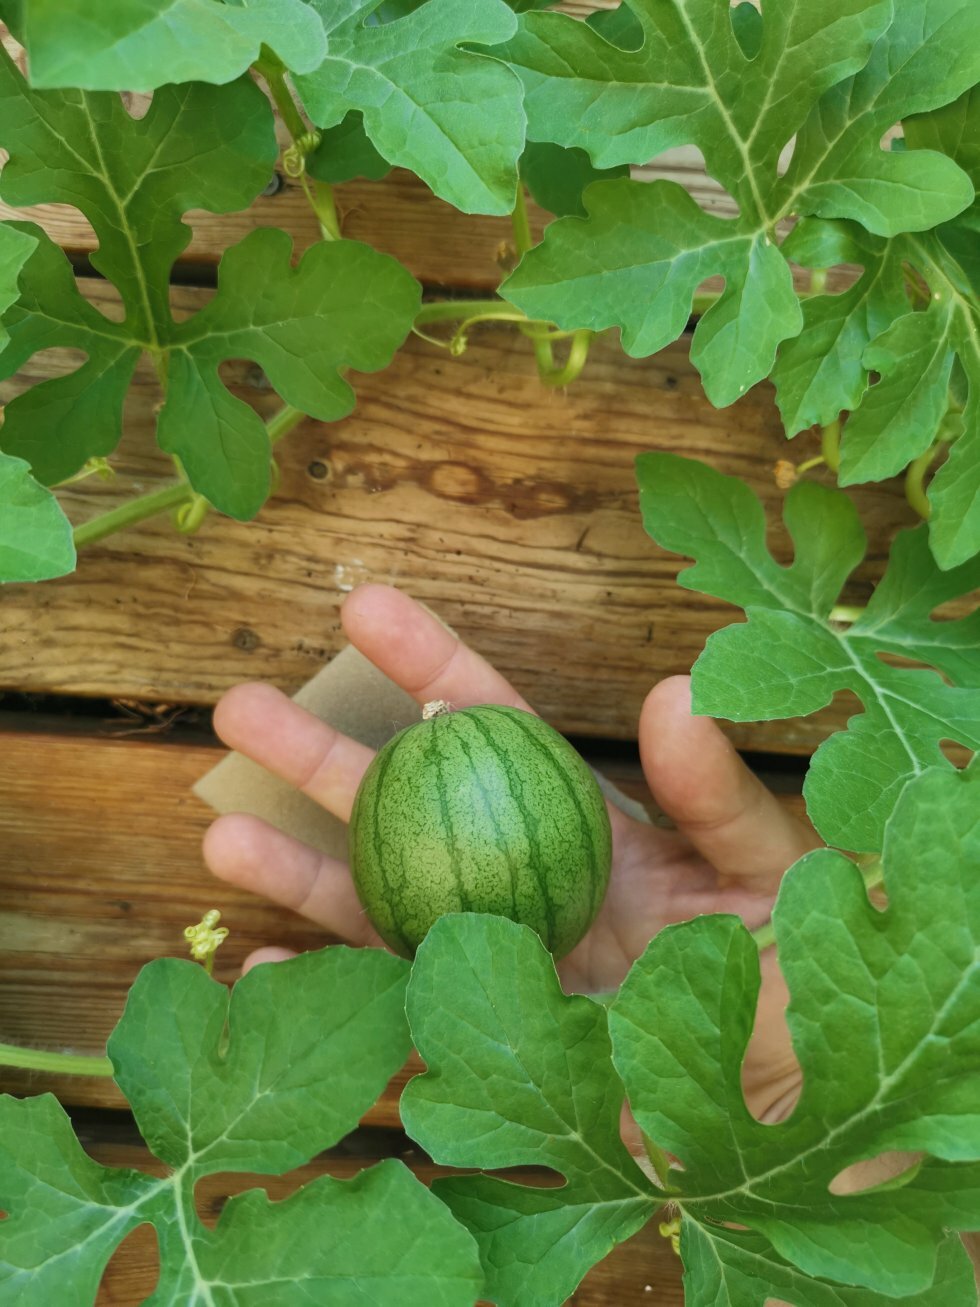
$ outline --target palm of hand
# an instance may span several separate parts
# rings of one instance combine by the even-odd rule
[[[746,768],[713,721],[691,716],[687,677],[662,681],[648,697],[641,714],[639,736],[645,776],[659,805],[676,824],[677,831],[660,830],[611,808],[614,858],[609,890],[598,918],[584,939],[558,967],[566,989],[593,992],[615,988],[654,935],[666,925],[708,912],[735,912],[753,929],[767,919],[782,871],[818,843],[812,832],[793,819]],[[421,702],[441,697],[459,706],[490,701],[528,707],[502,677],[404,594],[382,586],[364,586],[350,595],[343,610],[344,629],[353,644]],[[359,782],[372,751],[334,731],[268,685],[244,685],[231,690],[216,708],[215,726],[224,741],[298,787],[346,821]],[[346,867],[252,817],[232,815],[216,820],[205,840],[205,857],[214,874],[296,909],[342,939],[355,944],[380,944],[358,902]],[[742,1072],[747,1102],[759,1116],[778,1116],[796,1090],[798,1073],[782,1017],[786,996],[771,952],[763,957],[763,985],[756,1031]],[[268,949],[253,955],[252,962],[284,957],[283,950]]]

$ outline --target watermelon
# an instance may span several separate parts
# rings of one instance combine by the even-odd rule
[[[426,705],[423,720],[401,731],[381,749],[367,770],[356,796],[348,832],[351,870],[360,900],[382,938],[394,951],[411,958],[432,924],[445,913],[465,911],[498,914],[532,927],[557,958],[572,950],[591,925],[604,898],[611,864],[611,829],[604,799],[588,766],[564,738],[534,714],[507,706],[485,705],[455,710],[441,703]]]

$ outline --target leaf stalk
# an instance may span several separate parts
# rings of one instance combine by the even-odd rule
[[[108,1077],[113,1076],[113,1065],[108,1057],[78,1055],[21,1047],[0,1042],[0,1065],[28,1070],[66,1074]]]

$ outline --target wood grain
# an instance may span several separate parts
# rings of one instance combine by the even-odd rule
[[[293,691],[342,645],[338,606],[350,588],[367,579],[396,584],[430,605],[507,675],[541,712],[567,733],[631,739],[642,699],[658,677],[688,671],[712,631],[740,617],[737,609],[676,587],[679,559],[658,549],[641,529],[633,469],[635,455],[652,448],[690,455],[745,478],[767,504],[777,556],[788,561],[790,546],[777,520],[782,497],[772,474],[777,459],[812,455],[817,441],[808,435],[787,446],[769,388],[760,385],[733,407],[717,411],[706,401],[682,341],[649,360],[628,359],[611,338],[597,341],[583,378],[565,393],[541,388],[525,339],[501,327],[475,330],[469,351],[458,360],[413,337],[385,373],[357,379],[358,406],[351,418],[329,425],[308,420],[278,448],[282,483],[255,523],[241,524],[212,515],[193,538],[175,534],[166,518],[149,521],[84,551],[76,575],[38,586],[7,586],[0,597],[0,687],[209,704],[239,680],[262,677]],[[78,522],[172,478],[172,468],[152,445],[156,382],[145,369],[131,392],[115,484],[87,482],[62,493],[71,518]],[[914,520],[896,483],[856,492],[872,545],[847,592],[848,602],[866,601],[896,526]],[[854,708],[840,701],[832,712],[803,720],[737,727],[732,735],[742,746],[808,752]],[[271,414],[277,402],[248,365],[229,365],[236,392]],[[53,372],[58,360],[39,355],[17,380],[21,387]],[[184,287],[176,298],[179,311],[190,312],[208,293]],[[101,304],[112,298],[103,282],[86,289]]]
[[[5,905],[0,916],[0,1042],[85,1054],[103,1054],[107,1036],[121,1014],[127,989],[144,963],[158,956],[187,956],[181,930],[218,905],[232,934],[217,955],[216,976],[231,983],[250,950],[272,942],[299,950],[321,947],[329,938],[298,916],[213,879],[204,866],[199,845],[213,814],[189,789],[223,754],[218,748],[149,738],[110,739],[10,729],[0,736],[0,903]],[[23,1093],[55,1092],[64,1103],[121,1107],[123,1099],[110,1079],[57,1076],[0,1068],[0,1091]],[[631,796],[642,802],[650,800],[636,764],[604,756],[597,765]],[[397,1095],[415,1063],[397,1076],[367,1120],[376,1125],[397,1125]],[[800,796],[789,790],[784,800],[799,812]]]
[[[656,1218],[592,1269],[568,1302],[576,1307],[682,1307],[681,1263],[672,1250],[669,1241],[660,1236]],[[297,1188],[325,1174],[347,1180],[378,1161],[378,1154],[357,1155],[358,1136],[354,1136],[342,1149],[333,1150],[285,1177],[226,1175],[204,1178],[197,1187],[198,1209],[205,1224],[213,1225],[228,1197],[247,1189],[261,1187],[275,1200],[285,1198]],[[97,1301],[97,1307],[135,1307],[152,1293],[158,1276],[158,1252],[153,1228],[145,1225],[127,1238],[109,1263]],[[87,1151],[103,1165],[139,1168],[158,1175],[163,1169],[142,1145],[103,1140],[96,1133],[84,1139]],[[397,1154],[425,1184],[446,1172],[411,1150]],[[542,1183],[541,1173],[521,1170],[510,1172],[508,1177],[516,1182]]]

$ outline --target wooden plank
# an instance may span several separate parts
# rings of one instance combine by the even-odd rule
[[[510,218],[461,214],[437,197],[414,175],[398,168],[380,182],[355,180],[336,187],[336,197],[345,237],[367,243],[401,260],[424,285],[485,293],[493,292],[516,260]],[[194,234],[180,261],[184,270],[213,268],[225,250],[257,227],[278,226],[289,232],[299,252],[319,239],[318,227],[299,181],[283,177],[281,186],[274,194],[259,197],[247,210],[221,216],[194,210],[186,216]],[[666,178],[683,184],[709,212],[730,217],[737,211],[732,198],[704,172],[700,152],[686,147],[668,152],[656,164],[637,171],[644,179]],[[87,256],[98,246],[90,225],[76,208],[60,203],[15,209],[0,202],[0,219],[38,222],[56,242],[75,256]],[[532,203],[528,208],[533,235],[537,241],[552,216]],[[838,290],[854,281],[856,270],[842,267],[833,271],[829,286]],[[810,274],[794,266],[797,289],[807,288]],[[707,281],[706,289],[720,289],[720,278]]]
[[[307,421],[278,448],[282,483],[255,523],[239,524],[213,514],[193,538],[176,534],[166,518],[152,520],[86,550],[76,575],[38,586],[7,586],[0,597],[0,688],[207,703],[241,679],[264,678],[293,691],[343,644],[337,611],[346,592],[364,580],[394,583],[432,606],[507,675],[546,717],[567,733],[631,738],[645,693],[663,675],[688,671],[712,631],[740,617],[738,610],[676,587],[679,559],[657,549],[640,526],[633,467],[636,455],[653,447],[693,456],[745,478],[766,502],[777,555],[788,561],[790,544],[776,521],[782,497],[772,474],[777,459],[813,455],[817,438],[801,437],[788,448],[769,387],[758,386],[734,407],[716,411],[704,397],[682,341],[649,360],[628,359],[611,337],[598,340],[582,380],[560,394],[541,388],[525,338],[503,328],[475,329],[469,351],[458,360],[413,337],[386,372],[358,380],[359,405],[351,418],[331,425]],[[151,446],[157,383],[144,368],[131,394],[115,484],[86,482],[61,493],[74,521],[80,521],[173,478],[169,461]],[[914,520],[896,482],[855,492],[872,543],[869,559],[855,574],[845,599],[866,601],[896,526]],[[840,702],[833,712],[804,720],[738,727],[732,734],[743,747],[809,751],[854,708]],[[230,366],[236,392],[270,414],[277,404],[252,368]],[[47,355],[35,358],[17,380],[20,387],[51,373],[56,363]],[[207,292],[183,288],[174,301],[181,314],[203,303]],[[100,304],[111,298],[103,282],[86,287]]]
[[[0,904],[0,934],[6,943],[0,959],[0,1042],[85,1054],[102,1054],[107,1036],[121,1014],[127,989],[144,963],[158,956],[187,956],[181,930],[218,905],[232,934],[217,955],[216,976],[233,982],[247,953],[272,942],[300,950],[321,947],[329,938],[298,916],[213,879],[203,865],[199,844],[214,813],[191,793],[191,785],[223,755],[218,748],[147,738],[115,739],[10,731],[0,735]],[[119,1107],[124,1099],[108,1079],[58,1076],[0,1068],[0,1091],[23,1093],[55,1092],[64,1103]],[[600,767],[634,799],[650,800],[636,764],[600,758]],[[367,1120],[376,1125],[397,1125],[397,1095],[416,1062],[397,1076]],[[788,793],[785,800],[799,812],[799,794]]]
[[[681,1263],[659,1231],[657,1218],[593,1268],[568,1302],[581,1307],[682,1307]],[[226,1174],[206,1178],[197,1185],[198,1211],[206,1224],[214,1224],[228,1196],[261,1186],[273,1200],[283,1199],[300,1186],[326,1174],[346,1180],[380,1159],[375,1155],[350,1155],[350,1146],[356,1147],[356,1135],[347,1148],[334,1150],[283,1177]],[[97,1300],[97,1307],[135,1307],[149,1296],[156,1286],[159,1262],[155,1233],[146,1225],[127,1238],[110,1262]],[[142,1169],[160,1175],[164,1169],[141,1145],[103,1140],[96,1136],[84,1139],[87,1151],[104,1165]],[[397,1154],[425,1184],[446,1172],[412,1151]],[[542,1173],[517,1169],[507,1177],[517,1182],[542,1184]]]

